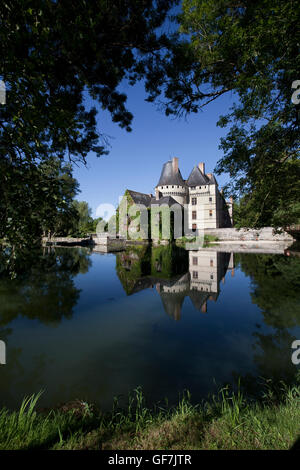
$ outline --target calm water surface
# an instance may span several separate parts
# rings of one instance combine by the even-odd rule
[[[0,340],[5,341],[7,350],[6,365],[0,365],[0,406],[18,407],[23,397],[45,389],[40,403],[44,406],[52,406],[77,398],[96,403],[105,409],[111,407],[114,396],[126,397],[136,386],[142,386],[148,404],[168,399],[169,403],[177,402],[179,393],[189,388],[194,402],[214,392],[226,383],[236,384],[240,376],[251,393],[259,389],[260,377],[292,382],[298,369],[291,361],[291,345],[294,339],[300,339],[300,258],[296,256],[219,253],[213,250],[188,252],[182,249],[169,247],[136,247],[117,254],[103,254],[80,248],[47,248],[42,258],[27,277],[21,280],[1,279],[0,284]]]

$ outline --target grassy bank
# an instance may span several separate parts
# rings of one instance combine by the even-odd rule
[[[271,394],[261,402],[247,402],[240,393],[230,395],[226,388],[209,402],[196,406],[191,404],[189,395],[185,394],[176,407],[171,409],[165,409],[160,407],[150,410],[145,406],[143,397],[140,389],[135,390],[134,395],[130,397],[127,411],[120,410],[116,403],[111,413],[103,414],[86,403],[78,401],[47,412],[37,412],[36,407],[39,396],[32,397],[24,400],[19,412],[0,411],[0,449],[157,449],[179,450],[200,449],[290,449],[300,437],[300,385],[293,388],[283,387],[281,400],[275,399]]]
[[[176,239],[175,243],[179,246],[185,246],[187,242],[188,243],[192,243],[196,242],[197,238],[195,237],[188,237],[184,236],[177,239]],[[204,246],[211,245],[213,245],[213,243],[218,241],[219,239],[218,237],[213,235],[207,234],[205,234],[204,237],[203,242]]]

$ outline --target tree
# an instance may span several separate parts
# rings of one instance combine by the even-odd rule
[[[5,239],[4,249],[0,253],[0,271],[9,272],[13,276],[31,260],[35,260],[36,254],[35,249],[40,247],[42,233],[46,231],[54,232],[61,225],[67,224],[76,214],[72,205],[73,198],[78,191],[78,183],[72,176],[70,166],[53,157],[36,165],[29,163],[20,165],[10,163],[6,160],[0,160],[0,189],[1,193],[0,204],[0,240]]]
[[[238,197],[245,195],[246,210],[250,214],[247,220],[248,225],[258,227],[270,224],[276,227],[293,223],[300,215],[299,201],[300,197],[299,140],[299,123],[297,119],[298,108],[291,102],[293,82],[299,79],[300,61],[299,47],[300,41],[299,23],[300,5],[292,0],[263,0],[256,2],[249,0],[183,0],[182,12],[179,16],[181,39],[173,46],[163,62],[157,61],[157,80],[149,84],[150,100],[156,99],[161,92],[165,94],[165,110],[167,114],[181,115],[185,113],[197,112],[224,94],[231,93],[237,100],[226,116],[221,116],[217,124],[222,127],[231,126],[226,138],[221,139],[220,148],[225,151],[216,168],[217,173],[228,172],[232,182],[224,189]]]
[[[70,235],[75,236],[84,237],[89,233],[93,233],[93,219],[91,216],[91,210],[86,201],[81,201],[73,200],[73,207],[75,211],[77,216],[74,220],[73,226],[69,232]]]
[[[46,220],[43,225],[43,231],[45,235],[48,234],[51,236],[67,235],[78,219],[78,213],[74,205],[74,198],[79,191],[79,185],[76,179],[72,175],[72,168],[71,164],[63,164],[58,159],[52,158],[51,160],[41,164],[41,167],[45,169],[45,174],[49,177],[54,178],[58,185],[59,192],[55,197],[54,203],[48,206]]]
[[[22,223],[18,220],[22,211],[4,210],[0,220],[0,231],[9,243],[16,244],[37,242],[41,234],[40,213],[56,212],[56,195],[51,186],[57,184],[53,178],[49,178],[41,166],[47,164],[49,169],[54,158],[85,162],[88,152],[93,151],[99,156],[106,152],[104,135],[96,128],[96,108],[87,106],[84,98],[88,96],[111,114],[112,120],[129,131],[133,115],[126,108],[126,95],[117,89],[124,79],[132,85],[146,75],[148,58],[153,55],[159,56],[167,42],[166,35],[159,31],[174,0],[97,0],[90,2],[83,0],[58,2],[54,0],[8,0],[1,3],[0,10],[0,77],[5,83],[7,92],[6,105],[1,107],[0,126],[0,186],[5,195],[5,203],[10,209],[15,204],[23,208]]]

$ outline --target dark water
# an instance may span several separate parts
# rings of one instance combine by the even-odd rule
[[[81,248],[49,248],[27,276],[21,280],[1,279],[0,284],[0,339],[6,343],[6,365],[0,365],[0,406],[18,407],[23,397],[44,389],[41,406],[50,406],[78,398],[110,408],[114,396],[125,396],[137,386],[142,386],[148,404],[167,398],[170,403],[176,402],[181,391],[189,389],[195,402],[227,383],[236,384],[240,376],[249,393],[255,393],[260,387],[260,377],[293,382],[298,369],[291,361],[293,339],[300,339],[300,258],[296,256],[219,253],[213,250],[192,252],[170,247],[144,247],[131,249],[117,254],[102,254]]]

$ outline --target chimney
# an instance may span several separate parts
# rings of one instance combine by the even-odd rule
[[[159,188],[155,188],[155,199],[158,200],[160,199],[160,193],[158,189]]]
[[[220,194],[223,194],[223,187],[221,187],[220,190]]]
[[[177,173],[178,171],[178,159],[177,157],[173,157],[172,162],[172,168],[174,173]]]
[[[207,311],[207,302],[205,301],[201,308],[201,312],[204,313],[208,312]]]
[[[200,162],[198,165],[199,168],[202,173],[205,174],[205,164],[204,162]]]
[[[212,176],[212,173],[207,173],[207,175],[209,178],[210,180]]]

